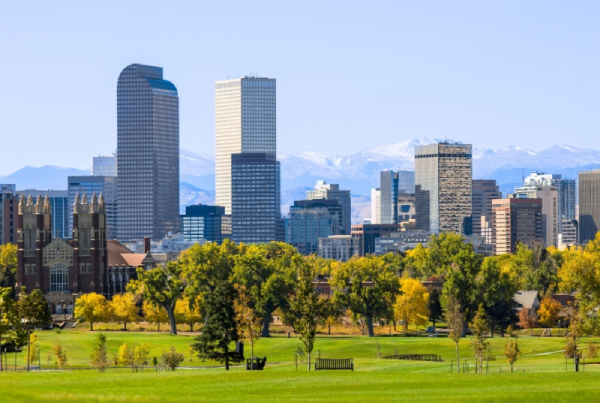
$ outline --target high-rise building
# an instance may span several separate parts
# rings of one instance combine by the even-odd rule
[[[215,89],[216,169],[216,204],[225,207],[226,214],[232,214],[232,154],[247,153],[265,153],[276,154],[276,79],[253,77],[243,77],[237,79],[215,82]]]
[[[342,222],[341,235],[351,235],[351,199],[350,190],[340,190],[338,184],[327,184],[325,180],[321,180],[316,183],[315,190],[310,190],[306,192],[308,200],[318,199],[335,200],[340,204],[342,209],[341,218]]]
[[[545,247],[554,246],[558,246],[558,239],[560,223],[559,208],[559,187],[552,185],[525,181],[525,185],[515,189],[515,193],[508,198],[519,198],[542,199],[542,234],[544,241]]]
[[[99,156],[97,157],[93,157],[93,164],[92,175],[97,176],[117,176],[118,171],[117,160],[117,156]]]
[[[106,233],[107,239],[112,240],[116,239],[118,235],[117,188],[117,177],[113,176],[70,176],[68,179],[68,206],[69,210],[68,215],[68,231],[64,233],[66,237],[72,233],[73,227],[73,207],[76,196],[83,197],[84,194],[90,201],[93,194],[99,195],[103,194],[105,212],[106,226]]]
[[[380,237],[384,236],[388,236],[392,233],[401,231],[403,227],[399,224],[360,224],[352,226],[352,237],[358,239],[359,251],[359,255],[362,256],[375,253],[375,240]]]
[[[594,239],[600,228],[600,170],[579,172],[579,242],[584,244]]]
[[[72,231],[69,226],[69,220],[70,218],[72,223],[73,199],[69,202],[68,190],[45,190],[27,189],[16,192],[18,198],[22,195],[43,195],[47,196],[50,204],[51,219],[52,221],[51,225],[52,237],[55,238],[61,237],[67,239],[71,237]],[[91,194],[88,195],[91,201]]]
[[[16,243],[17,241],[16,237],[17,233],[17,216],[18,198],[15,192],[16,186],[13,184],[0,184],[0,245],[7,243]]]
[[[370,224],[381,224],[381,214],[380,210],[381,200],[381,191],[379,188],[371,189],[371,213]]]
[[[542,244],[544,240],[542,233],[542,199],[520,198],[511,198],[507,199],[502,199],[492,200],[492,248],[494,256],[509,253],[514,253],[519,242],[527,245],[531,248],[539,244]]]
[[[326,237],[333,235],[340,235],[342,230],[342,223],[343,207],[337,200],[317,199],[307,200],[295,201],[293,206],[290,207],[288,219],[286,221],[286,242],[296,247],[301,254],[308,255],[318,252],[319,238]]]
[[[496,180],[479,179],[472,181],[472,235],[483,237],[485,244],[492,244],[492,230],[491,226],[492,212],[492,200],[498,199],[502,199],[502,192],[500,192]]]
[[[558,237],[558,248],[561,250],[578,244],[578,222],[575,218],[570,220],[563,220],[561,225],[562,231]]]
[[[380,172],[379,205],[379,223],[386,224],[396,224],[405,221],[406,216],[411,214],[407,209],[407,203],[413,203],[412,211],[414,209],[414,200],[411,202],[410,197],[414,196],[415,192],[415,171],[394,171],[388,170]],[[412,208],[408,207],[409,211]]]
[[[470,225],[472,210],[472,145],[443,142],[429,145],[415,147],[415,182],[417,221],[417,229],[425,230],[434,233],[448,232],[466,234],[470,233]]]
[[[117,91],[117,119],[118,127],[117,166],[118,186],[117,190],[119,207],[117,234],[119,241],[129,241],[141,239],[148,236],[156,240],[162,239],[168,232],[177,232],[179,228],[179,106],[177,89],[171,82],[163,79],[163,69],[159,67],[133,64],[124,69],[119,76]]]
[[[278,226],[281,219],[280,208],[280,165],[274,154],[266,153],[249,153],[231,154],[231,194],[232,238],[235,242],[254,243],[266,243],[272,241],[284,241],[280,237]]]
[[[224,207],[198,204],[194,205],[186,206],[186,214],[180,216],[181,222],[180,227],[185,241],[194,242],[200,242],[204,240],[221,244],[223,240],[231,237],[231,217],[226,215]]]

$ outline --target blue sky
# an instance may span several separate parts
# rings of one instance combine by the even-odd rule
[[[0,133],[3,145],[11,148],[0,157],[0,176],[27,165],[39,166],[48,164],[88,168],[94,155],[111,153],[116,147],[116,82],[121,69],[133,62],[163,66],[166,79],[173,81],[180,93],[181,148],[214,154],[214,117],[213,82],[219,80],[253,73],[278,79],[278,151],[283,152],[313,150],[331,154],[349,154],[371,147],[421,137],[445,137],[472,143],[481,149],[517,145],[539,150],[556,143],[595,148],[600,121],[600,51],[600,1],[391,1],[387,2],[317,1],[188,1],[155,2],[151,1],[11,1],[0,5],[0,70],[3,95],[0,99]]]

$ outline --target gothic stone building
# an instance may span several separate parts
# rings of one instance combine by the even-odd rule
[[[93,292],[109,297],[116,291],[124,291],[123,285],[111,287],[110,282],[127,281],[135,276],[135,267],[129,266],[109,267],[106,233],[106,221],[104,200],[102,194],[98,197],[94,194],[89,204],[85,194],[81,199],[76,195],[73,211],[73,227],[72,240],[65,240],[59,235],[52,240],[51,214],[50,202],[48,196],[43,200],[39,195],[35,203],[31,195],[26,199],[21,195],[18,207],[18,247],[17,286],[26,286],[28,290],[41,289],[44,293],[53,314],[64,313],[65,307],[68,313],[72,313],[74,302],[78,295]]]

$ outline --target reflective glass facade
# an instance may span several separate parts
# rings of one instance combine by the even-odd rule
[[[203,240],[214,242],[221,244],[223,240],[230,237],[230,224],[228,225],[230,218],[224,214],[224,207],[219,206],[201,205],[186,206],[186,214],[180,216],[181,224],[180,223],[181,231],[184,237],[184,241],[195,242],[200,242]]]
[[[117,152],[119,213],[118,218],[118,241],[128,241],[140,239],[148,236],[155,240],[162,239],[169,231],[178,233],[179,227],[179,106],[177,89],[171,82],[163,79],[163,70],[159,67],[134,64],[125,68],[120,74],[117,89],[117,105],[118,143]]]
[[[68,178],[68,232],[64,232],[64,238],[72,238],[73,226],[73,207],[75,200],[75,196],[79,193],[80,200],[85,193],[88,200],[92,199],[94,192],[98,198],[101,193],[105,201],[106,224],[106,229],[107,239],[112,240],[117,239],[117,222],[118,218],[117,207],[117,177],[111,176],[74,176]]]

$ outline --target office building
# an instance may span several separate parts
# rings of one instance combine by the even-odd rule
[[[397,201],[397,223],[407,223],[411,221],[416,219],[416,206],[415,208],[416,197],[414,193],[410,194],[408,193],[399,193]]]
[[[215,89],[216,168],[216,205],[225,206],[225,214],[232,214],[232,154],[247,153],[263,153],[276,154],[276,79],[253,77],[243,77],[235,79],[215,82]]]
[[[558,248],[562,250],[567,248],[578,244],[578,222],[575,218],[570,220],[563,220],[561,225],[562,231],[558,237]]]
[[[181,223],[180,226],[185,241],[190,242],[198,242],[205,241],[214,242],[220,245],[224,239],[231,238],[231,217],[226,215],[224,206],[199,205],[194,205],[186,206],[186,214],[180,216]]]
[[[405,231],[389,233],[375,239],[375,255],[381,255],[391,253],[405,252],[408,250],[412,250],[420,244],[426,247],[431,236],[427,232],[418,230],[407,230]]]
[[[415,183],[417,219],[417,228],[434,233],[442,233],[446,232],[464,234],[469,234],[471,229],[472,201],[472,145],[443,142],[429,145],[415,147]]]
[[[118,183],[117,192],[119,207],[117,236],[120,241],[128,241],[142,239],[148,236],[156,240],[162,239],[169,232],[176,233],[179,229],[179,106],[177,89],[171,82],[163,79],[163,69],[159,67],[133,64],[124,69],[119,76],[117,90],[117,127],[118,131],[117,154],[117,169]]]
[[[370,224],[381,224],[381,214],[380,210],[381,196],[381,192],[379,188],[374,188],[376,189],[371,189],[371,213]]]
[[[375,240],[380,237],[388,236],[392,233],[401,231],[403,227],[399,224],[361,224],[352,226],[352,237],[358,239],[359,251],[359,255],[362,256],[375,253]]]
[[[72,176],[68,178],[68,203],[69,211],[67,215],[69,220],[68,225],[68,232],[64,232],[70,236],[73,228],[73,212],[74,200],[78,194],[80,198],[85,194],[89,201],[93,194],[103,195],[105,212],[106,226],[106,234],[109,239],[116,239],[118,235],[118,229],[117,194],[118,189],[117,184],[117,177],[113,176]]]
[[[589,241],[594,239],[600,227],[600,170],[594,170],[590,171],[579,172],[579,242],[585,244]]]
[[[296,247],[301,254],[308,255],[318,252],[319,242],[319,238],[326,237],[333,235],[340,235],[342,231],[342,219],[343,207],[337,200],[317,199],[308,200],[295,201],[293,206],[290,207],[288,219],[286,221],[286,234],[285,241],[290,244]]]
[[[351,231],[351,199],[350,190],[340,190],[338,184],[328,184],[323,179],[317,182],[314,190],[307,191],[307,199],[310,200],[316,199],[337,200],[342,208],[341,218],[342,222],[341,235],[350,235]]]
[[[479,179],[479,180],[472,180],[472,234],[483,238],[484,242],[491,245],[492,241],[492,231],[491,227],[492,211],[492,200],[498,199],[502,199],[502,192],[500,192],[496,180]]]
[[[333,259],[342,262],[348,261],[354,256],[359,256],[359,240],[349,235],[333,235],[331,236],[319,238],[318,253],[320,257],[327,259]]]
[[[559,188],[553,185],[539,184],[526,181],[524,185],[515,189],[515,193],[509,196],[509,198],[521,198],[542,199],[542,234],[545,247],[554,246],[558,246],[559,224],[560,220],[559,211]]]
[[[415,191],[415,171],[381,171],[380,176],[379,201],[379,210],[380,218],[379,222],[382,224],[396,224],[405,221],[400,217],[405,215],[409,212],[403,212],[399,205],[399,198],[408,195],[414,195]]]
[[[93,161],[92,176],[117,176],[118,171],[117,156],[99,156],[97,157],[93,157]]]
[[[267,243],[274,240],[285,241],[280,236],[279,226],[281,218],[280,209],[280,165],[274,154],[262,153],[240,153],[231,155],[231,186],[232,238],[235,242],[254,243]]]
[[[514,253],[519,242],[523,243],[532,248],[543,243],[544,239],[542,233],[542,199],[520,198],[509,198],[507,199],[492,200],[492,250],[494,255],[499,255],[509,253]]]
[[[17,241],[16,237],[17,233],[17,213],[18,199],[15,193],[16,187],[14,184],[0,184],[0,245],[7,243],[16,243]]]

